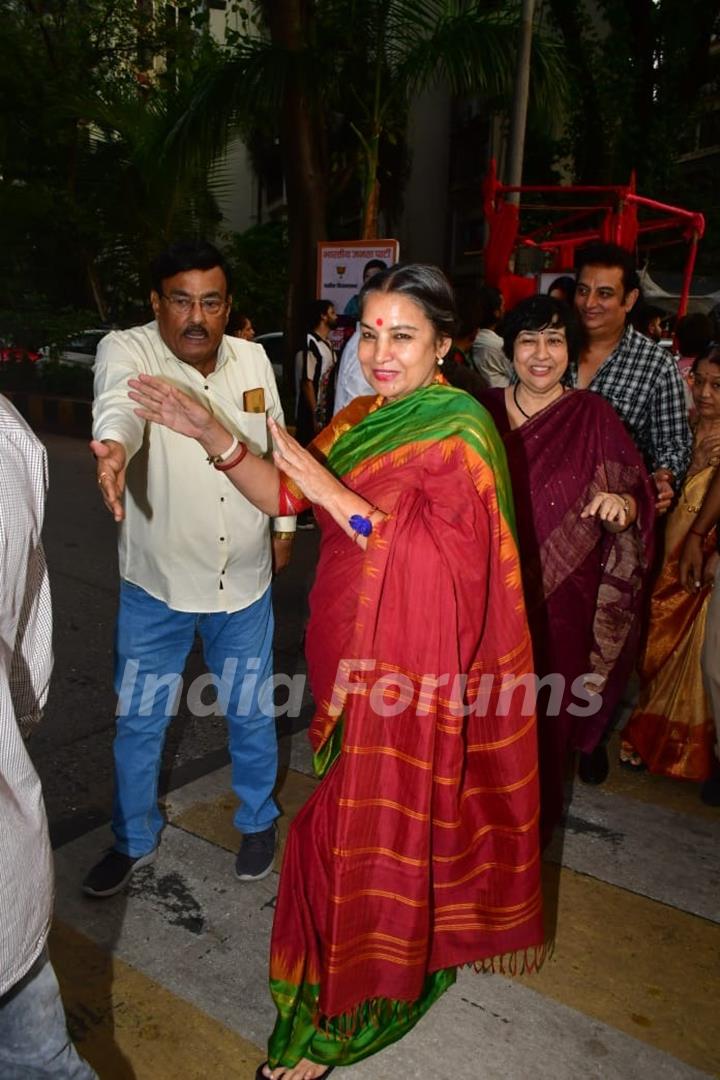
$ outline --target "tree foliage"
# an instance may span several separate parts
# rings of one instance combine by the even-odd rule
[[[180,20],[172,4],[141,5],[132,0],[26,0],[6,8],[0,50],[0,218],[3,240],[0,267],[7,307],[40,308],[95,307],[95,321],[118,318],[137,307],[144,288],[143,272],[149,256],[168,235],[220,219],[200,163],[173,160],[167,133],[188,107],[188,90],[213,47],[201,29],[202,14]]]
[[[177,153],[199,151],[205,155],[219,152],[230,127],[238,125],[252,146],[265,131],[278,132],[285,180],[290,242],[289,340],[296,337],[299,313],[314,292],[316,247],[332,223],[332,234],[377,237],[381,210],[387,220],[397,218],[408,173],[407,127],[410,104],[414,97],[437,82],[456,93],[473,92],[495,100],[510,99],[519,29],[518,4],[443,0],[267,0],[258,4],[254,21],[245,5],[243,26],[229,36],[220,62],[207,69],[199,83],[187,114],[172,134]],[[559,51],[547,36],[537,34],[533,84],[537,108],[558,103],[564,84]]]
[[[345,109],[347,120],[359,143],[363,210],[362,237],[377,237],[381,184],[380,165],[383,143],[404,138],[410,102],[434,84],[440,84],[456,95],[475,93],[489,100],[508,100],[513,88],[519,31],[518,5],[467,4],[450,0],[329,0],[322,7],[324,16],[332,26],[342,84],[345,88]],[[558,102],[564,83],[559,51],[542,33],[536,38],[533,72],[534,97],[540,108]]]
[[[229,5],[226,43],[218,45],[209,40],[205,0],[191,0],[181,7],[162,0],[11,0],[5,5],[0,50],[0,275],[4,297],[0,331],[35,320],[34,341],[49,340],[59,319],[71,331],[73,309],[97,311],[94,321],[138,318],[143,311],[148,259],[166,240],[196,230],[218,236],[222,227],[216,196],[234,179],[220,166],[230,138],[239,131],[259,166],[279,158],[285,182],[287,219],[226,242],[257,318],[275,322],[284,282],[279,260],[286,260],[288,326],[294,329],[305,301],[313,292],[316,241],[329,236],[376,235],[381,220],[390,228],[398,221],[410,163],[407,129],[411,104],[422,91],[440,84],[458,95],[471,94],[496,113],[506,111],[513,85],[520,0],[236,0]],[[678,154],[692,154],[694,136],[718,67],[711,46],[720,0],[544,0],[535,37],[527,170],[532,179],[549,181],[556,162],[563,161],[579,182],[624,182],[636,167],[642,192],[717,212],[716,183],[706,163],[678,165]]]
[[[257,332],[278,330],[285,305],[289,282],[288,265],[289,246],[286,220],[278,220],[252,226],[242,233],[236,233],[225,237],[223,246],[232,268],[235,283],[233,288],[234,306],[238,311],[250,315]]]
[[[690,167],[683,155],[694,150],[695,130],[710,106],[716,105],[719,65],[713,45],[720,23],[720,3],[713,0],[547,0],[552,22],[562,37],[572,89],[566,105],[566,129],[564,139],[555,147],[556,155],[571,160],[577,183],[625,183],[635,168],[641,193],[718,214],[717,186],[708,161]],[[712,261],[713,239],[710,229],[700,252]]]

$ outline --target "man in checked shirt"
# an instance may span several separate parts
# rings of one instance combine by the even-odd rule
[[[591,243],[577,252],[577,281],[574,302],[585,331],[585,341],[577,367],[571,370],[573,386],[599,393],[612,404],[643,456],[654,481],[657,494],[656,513],[666,513],[682,481],[689,463],[692,443],[681,376],[671,353],[634,329],[627,319],[641,292],[633,255],[618,245],[607,243]],[[585,783],[600,784],[606,779],[609,767],[606,743],[612,729],[613,723],[592,753],[580,754],[579,775]]]
[[[577,252],[577,284],[574,301],[586,335],[578,366],[571,373],[574,387],[598,392],[613,405],[645,459],[657,490],[656,510],[660,514],[667,510],[684,477],[690,458],[691,441],[682,382],[676,363],[671,353],[632,328],[627,319],[639,296],[639,282],[633,257],[629,252],[615,244],[593,242]]]

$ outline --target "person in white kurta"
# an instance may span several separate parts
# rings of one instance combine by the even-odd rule
[[[5,1080],[51,1080],[97,1080],[95,1072],[81,1059],[70,1041],[58,987],[46,945],[53,909],[53,863],[40,781],[23,741],[39,721],[47,697],[52,665],[52,622],[47,569],[40,537],[47,484],[46,451],[13,406],[0,396],[0,1076]]]
[[[126,885],[133,872],[155,859],[164,820],[158,807],[158,777],[165,732],[183,689],[182,674],[196,634],[202,639],[204,656],[218,693],[215,711],[227,717],[233,789],[240,801],[233,821],[243,836],[234,871],[240,880],[258,880],[272,871],[278,810],[272,796],[278,764],[271,688],[273,620],[270,591],[272,561],[270,520],[234,489],[224,474],[224,461],[209,461],[180,435],[148,425],[137,416],[128,394],[128,379],[142,373],[160,375],[207,405],[239,439],[229,457],[245,444],[256,455],[268,452],[267,417],[284,422],[274,374],[262,346],[223,335],[230,307],[229,270],[220,252],[202,241],[175,244],[154,263],[151,299],[156,322],[107,335],[99,345],[95,370],[93,449],[98,458],[98,481],[105,503],[119,523],[120,600],[116,639],[115,687],[118,695],[113,816],[114,847],[88,874],[82,889],[94,897],[112,896]],[[276,566],[287,559],[296,520],[289,518],[272,522]],[[190,687],[187,705],[198,715],[207,715],[208,704]]]

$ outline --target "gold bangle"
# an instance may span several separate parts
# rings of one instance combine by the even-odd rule
[[[272,538],[280,540],[293,540],[295,537],[295,531],[278,531],[272,530]]]

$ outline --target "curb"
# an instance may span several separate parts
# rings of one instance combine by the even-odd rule
[[[45,395],[33,392],[6,389],[0,391],[13,404],[34,430],[89,439],[92,437],[92,405],[91,401],[59,396]]]

